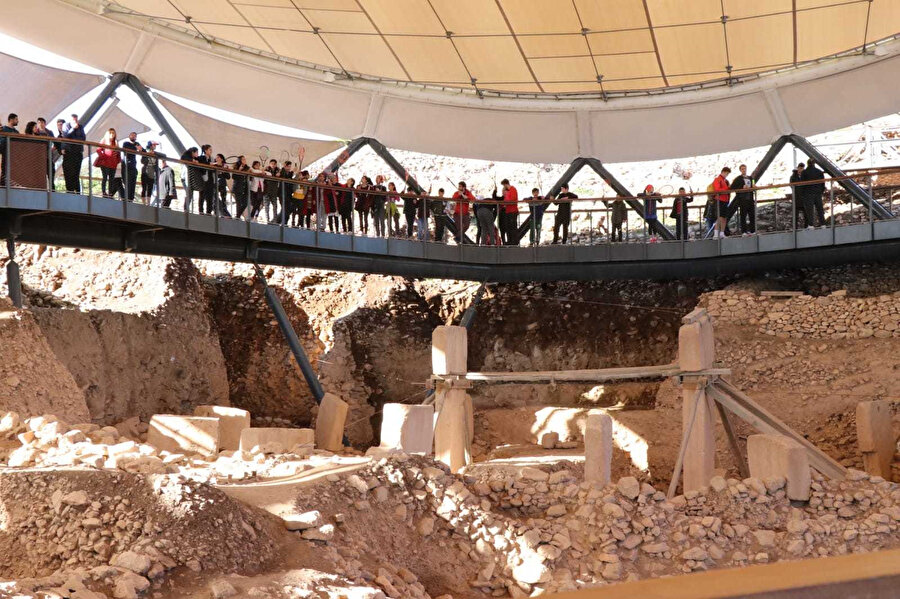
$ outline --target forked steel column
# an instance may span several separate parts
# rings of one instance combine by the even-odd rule
[[[257,276],[264,285],[264,292],[267,302],[272,310],[298,365],[317,404],[319,404],[324,396],[324,391],[320,382],[307,357],[279,299],[272,288],[268,284],[262,270],[258,264],[253,262]]]
[[[185,152],[186,148],[162,113],[154,100],[151,96],[148,88],[142,83],[140,79],[128,73],[124,82],[138,97],[156,122],[179,156]]]
[[[647,221],[644,214],[644,207],[640,201],[634,198],[633,194],[607,170],[600,160],[593,158],[587,158],[586,163],[614,190],[616,194],[623,197],[626,203],[647,222],[651,230],[657,233],[665,240],[675,240],[675,235],[661,222],[657,218],[651,221]]]
[[[82,114],[79,117],[79,121],[82,126],[86,130],[91,119],[95,117],[106,102],[108,100],[114,96],[116,90],[127,80],[128,73],[118,72],[111,75],[105,87]]]

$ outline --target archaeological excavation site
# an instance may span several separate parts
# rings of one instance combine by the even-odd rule
[[[610,597],[699,596],[704,584],[754,585],[770,577],[812,587],[865,572],[880,598],[897,590],[878,564],[896,562],[900,535],[900,462],[895,461],[900,350],[900,268],[887,263],[670,282],[616,281],[585,283],[488,284],[316,271],[99,252],[22,244],[16,257],[24,296],[21,310],[4,300],[0,331],[0,596],[61,598],[350,597],[409,599],[519,597],[589,589],[627,592]],[[285,337],[266,292],[271,292],[296,337]],[[291,349],[296,340],[305,365]]]
[[[0,599],[900,599],[900,0],[0,0]]]

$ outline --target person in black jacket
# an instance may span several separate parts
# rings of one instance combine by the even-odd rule
[[[800,162],[797,167],[793,170],[790,178],[791,188],[791,192],[793,200],[794,214],[795,222],[799,228],[800,217],[803,216],[803,222],[808,225],[809,221],[803,206],[802,195],[802,188],[794,185],[800,181],[802,172],[805,168],[805,163]]]
[[[266,223],[272,223],[274,218],[278,214],[279,206],[280,185],[278,181],[270,178],[266,178],[263,183],[264,189],[264,208]],[[266,177],[278,177],[280,172],[276,159],[270,159],[265,170]]]
[[[680,187],[678,191],[678,195],[674,200],[673,208],[670,214],[671,218],[675,219],[676,225],[676,239],[683,240],[687,240],[689,229],[688,208],[687,204],[693,202],[693,195],[688,195],[684,187]]]
[[[217,216],[224,216],[230,218],[231,216],[227,208],[228,180],[231,179],[231,174],[225,170],[219,170],[215,172],[216,186],[216,192],[214,212]],[[227,168],[225,157],[223,154],[217,154],[214,161],[214,166],[223,169]]]
[[[558,244],[560,240],[560,229],[562,229],[561,243],[566,244],[568,239],[569,231],[571,220],[572,200],[577,199],[577,195],[570,192],[568,183],[560,185],[560,192],[557,196],[555,202],[557,209],[554,220],[553,239],[552,244]]]
[[[729,213],[733,214],[737,211],[739,215],[738,222],[738,229],[744,235],[752,234],[756,232],[756,222],[754,192],[750,191],[741,191],[739,190],[752,188],[755,183],[751,176],[747,174],[747,165],[741,164],[739,168],[741,173],[731,182],[730,189],[736,191],[734,198],[729,209]]]
[[[206,168],[199,169],[203,182],[200,190],[198,212],[202,214],[211,214],[213,211],[213,204],[215,199],[216,187],[216,176],[215,172]],[[211,145],[205,144],[201,146],[200,155],[197,159],[197,162],[206,166],[211,166],[213,161],[212,154]]]
[[[244,155],[238,156],[236,163],[232,168],[234,172],[232,175],[232,191],[235,202],[235,218],[242,218],[248,206],[249,190],[249,185],[247,173],[251,169],[247,163]]]
[[[818,168],[814,161],[810,160],[807,166],[801,174],[800,182],[820,181],[816,183],[807,184],[800,187],[804,203],[804,208],[808,216],[806,223],[808,228],[812,226],[825,226],[823,195],[825,191],[824,176],[824,172]],[[812,221],[817,221],[817,224],[813,225]],[[815,218],[811,217],[815,213]]]

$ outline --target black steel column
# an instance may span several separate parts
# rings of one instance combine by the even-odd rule
[[[644,211],[644,207],[640,201],[634,197],[632,193],[612,175],[598,159],[594,158],[587,158],[586,163],[614,190],[617,195],[622,196],[626,203],[645,220],[653,231],[658,234],[665,240],[675,240],[675,235],[661,222],[657,219],[650,221],[646,221]]]
[[[128,74],[125,80],[125,84],[136,94],[158,125],[179,156],[185,152],[186,148],[179,138],[170,124],[160,111],[156,103],[151,96],[147,87],[134,75]]]
[[[792,143],[815,162],[820,165],[825,172],[834,178],[846,177],[845,173],[833,162],[802,136],[792,133],[789,137]],[[852,179],[842,179],[837,182],[852,196],[871,211],[874,216],[880,219],[894,219],[893,214],[874,200],[871,195]]]
[[[326,167],[325,172],[329,174],[335,174],[344,163],[357,152],[369,143],[369,138],[359,137],[350,141],[341,153]]]
[[[751,174],[752,178],[755,184],[760,180],[769,167],[780,152],[790,140],[790,135],[785,135],[778,138],[771,146],[760,162]]]
[[[95,117],[106,102],[112,97],[119,86],[126,82],[128,73],[118,72],[111,75],[105,87],[84,112],[79,116],[79,122],[83,127],[86,130],[91,119]]]
[[[324,391],[319,380],[308,359],[275,291],[269,286],[260,266],[254,262],[254,266],[257,276],[264,285],[264,291],[267,302],[272,310],[298,365],[317,404],[321,402],[324,395]]]

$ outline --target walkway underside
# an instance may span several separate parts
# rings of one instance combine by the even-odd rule
[[[11,236],[22,242],[189,258],[242,262],[415,277],[460,279],[494,282],[618,279],[634,278],[661,279],[704,277],[760,271],[896,259],[900,254],[900,232],[885,229],[880,235],[877,227],[894,223],[874,223],[874,241],[836,245],[832,243],[774,251],[762,251],[725,255],[727,245],[714,240],[649,244],[605,244],[589,246],[551,246],[535,248],[493,248],[474,246],[451,246],[402,240],[375,240],[356,237],[356,243],[378,241],[387,247],[389,253],[375,254],[361,250],[329,249],[324,241],[349,241],[351,236],[320,234],[318,248],[279,241],[280,226],[255,224],[251,229],[274,230],[268,241],[259,233],[254,238],[132,221],[87,214],[0,208],[0,230],[5,237]],[[798,247],[811,240],[812,235],[838,237],[843,228],[782,234],[798,241]],[[422,253],[439,251],[462,257],[458,260],[398,255],[428,245]],[[749,240],[765,246],[766,241],[736,237],[735,242],[747,244]],[[711,255],[684,258],[707,250]],[[597,259],[578,260],[578,255],[593,256]],[[620,252],[624,259],[614,258]]]

